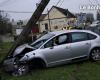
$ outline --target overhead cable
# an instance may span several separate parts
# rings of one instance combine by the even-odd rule
[[[59,6],[57,5],[62,1],[60,0],[59,0],[55,6]]]
[[[60,5],[59,7],[61,7],[64,2],[64,0],[63,0]]]
[[[34,13],[32,11],[28,12],[29,11],[10,11],[4,10],[0,10],[0,11],[10,13]]]

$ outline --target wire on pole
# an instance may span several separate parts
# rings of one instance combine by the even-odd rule
[[[62,1],[60,0],[59,0],[55,6],[59,6],[57,5]]]

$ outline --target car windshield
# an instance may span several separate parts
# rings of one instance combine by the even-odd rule
[[[33,46],[31,47],[38,48],[49,39],[53,37],[55,35],[53,34],[47,33],[49,34],[46,34],[38,39],[30,45]]]

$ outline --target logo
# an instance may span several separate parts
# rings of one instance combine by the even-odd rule
[[[82,10],[100,10],[100,5],[81,5],[80,8]]]

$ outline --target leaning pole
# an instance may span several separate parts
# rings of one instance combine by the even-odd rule
[[[22,44],[23,44],[23,43],[27,38],[32,29],[32,27],[35,27],[31,25],[35,25],[39,19],[42,13],[49,2],[51,0],[41,0],[41,1],[38,6],[37,8],[28,22],[19,36],[12,46],[11,48],[5,57],[1,62],[0,65],[2,65],[3,61],[9,57],[11,57],[12,56],[14,51],[15,51],[16,47],[17,47]]]

